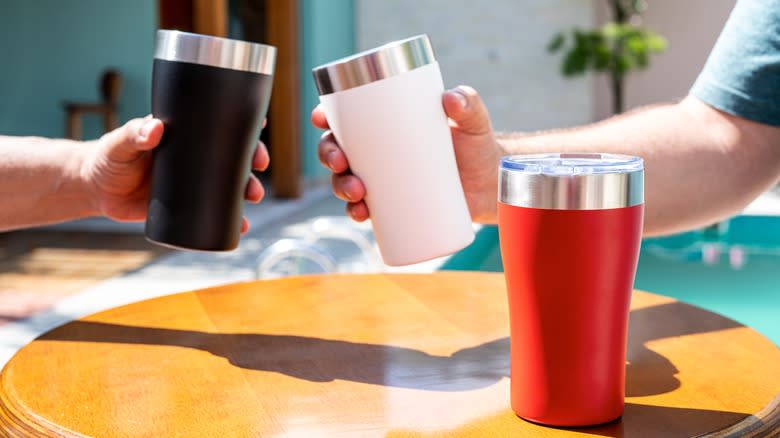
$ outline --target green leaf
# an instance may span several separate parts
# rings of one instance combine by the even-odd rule
[[[662,36],[653,32],[647,32],[645,36],[645,42],[647,46],[650,51],[655,53],[662,52],[667,48],[668,44],[667,40]]]
[[[580,49],[584,49],[588,44],[588,40],[589,38],[587,33],[583,32],[578,29],[575,29],[572,34],[574,40],[575,46],[575,50]]]
[[[594,69],[597,71],[602,71],[606,70],[609,66],[611,57],[611,53],[605,45],[600,45],[602,46],[597,47],[594,53]]]
[[[547,50],[549,53],[553,53],[557,51],[562,48],[565,42],[565,36],[563,32],[559,32],[555,34],[548,44],[547,46]]]
[[[584,74],[588,61],[587,53],[580,50],[572,50],[565,55],[561,69],[564,76],[569,77]]]
[[[603,36],[607,38],[615,39],[619,37],[623,34],[623,27],[619,24],[613,22],[609,22],[603,26],[600,31]]]
[[[651,60],[651,54],[664,51],[668,44],[665,38],[651,30],[622,21],[616,22],[609,22],[595,29],[585,30],[574,28],[567,32],[555,34],[546,47],[549,52],[563,52],[563,58],[561,62],[561,73],[567,77],[580,75],[588,71],[607,72],[612,75],[622,77],[634,69],[642,69],[647,67]],[[620,9],[629,19],[632,14],[641,13],[647,6],[647,0],[610,0],[610,6]]]
[[[644,52],[637,52],[634,57],[635,59],[635,64],[641,69],[643,69],[647,67],[648,63],[648,55],[646,51],[642,51]]]
[[[614,74],[621,76],[628,72],[631,67],[631,60],[626,55],[617,56],[614,60],[614,64],[612,70]]]
[[[625,48],[630,52],[636,55],[640,54],[644,54],[647,52],[647,48],[646,44],[644,40],[641,36],[637,35],[632,35],[634,36],[629,37],[625,43]]]
[[[595,55],[598,51],[603,50],[609,50],[608,46],[607,41],[599,31],[595,31],[590,34],[589,43],[589,50]]]

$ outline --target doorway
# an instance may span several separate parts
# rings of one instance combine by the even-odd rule
[[[277,55],[272,96],[267,117],[267,124],[261,137],[268,147],[272,163],[268,171],[260,176],[272,196],[279,198],[298,198],[302,193],[300,153],[301,147],[300,119],[301,115],[300,101],[299,56],[300,50],[298,17],[300,0],[271,1],[265,0],[158,0],[158,18],[159,28],[172,29],[262,43],[277,46]]]

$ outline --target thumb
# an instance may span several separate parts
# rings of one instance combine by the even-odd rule
[[[464,134],[473,135],[484,135],[492,132],[492,128],[490,118],[487,109],[477,91],[471,87],[461,85],[444,93],[443,98],[443,104],[445,111],[451,122],[457,130]]]
[[[106,152],[109,158],[116,161],[125,162],[134,161],[147,151],[152,149],[158,145],[161,139],[163,131],[163,124],[159,119],[155,119],[150,116],[144,118],[137,118],[129,121],[124,125],[104,135],[100,140],[106,148]]]

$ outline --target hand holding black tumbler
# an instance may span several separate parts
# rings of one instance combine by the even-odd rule
[[[164,122],[165,131],[160,144],[153,152],[152,179],[145,232],[148,241],[175,248],[209,251],[225,251],[237,248],[241,228],[244,192],[251,168],[251,161],[270,99],[276,49],[271,46],[169,30],[158,30],[152,88],[152,114]]]

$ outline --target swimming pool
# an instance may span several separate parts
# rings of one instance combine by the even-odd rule
[[[643,239],[635,284],[635,288],[669,296],[726,316],[755,329],[780,346],[780,217],[768,216],[738,216],[717,225],[700,230],[665,237]],[[472,245],[451,257],[441,269],[497,271],[502,270],[496,226],[482,227]]]

